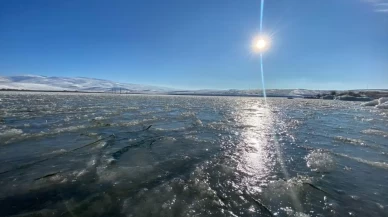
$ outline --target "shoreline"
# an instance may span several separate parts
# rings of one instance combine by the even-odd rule
[[[162,95],[185,96],[218,96],[241,97],[265,97],[260,94],[236,94],[208,93],[183,92],[148,92],[125,92],[121,93],[117,92],[88,91],[66,90],[45,90],[9,89],[0,89],[0,92],[25,92],[48,93],[68,93],[94,94],[102,94],[125,95]],[[357,95],[363,94],[363,96],[371,98],[371,100],[376,99],[383,97],[388,97],[388,89],[375,90],[369,89],[359,89],[357,90],[351,90],[335,91],[335,94],[333,95],[333,99],[324,99],[327,100],[332,100],[337,97],[342,96],[347,94],[345,93],[357,93]],[[285,98],[292,99],[296,98],[311,99],[319,99],[323,96],[329,96],[331,91],[325,90],[326,93],[319,94],[299,95],[267,95],[267,97]],[[352,99],[348,101],[353,101]]]

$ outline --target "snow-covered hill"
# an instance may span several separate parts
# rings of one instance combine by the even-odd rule
[[[46,90],[64,91],[62,90],[71,91],[89,91],[102,92],[119,91],[120,89],[125,92],[139,92],[143,93],[162,92],[172,91],[174,89],[168,88],[155,86],[135,84],[121,83],[106,80],[91,78],[77,77],[73,78],[65,77],[52,77],[32,75],[21,75],[23,76],[18,76],[0,77],[0,89],[37,90]]]
[[[73,78],[67,77],[52,77],[33,75],[23,75],[21,76],[16,76],[0,77],[0,89],[34,90],[51,91],[79,91],[102,92],[121,91],[125,93],[161,93],[185,95],[217,95],[240,96],[260,96],[264,94],[261,89],[241,90],[234,89],[226,90],[195,90],[189,91],[155,86],[114,82],[112,81],[92,78],[78,77]],[[267,89],[266,92],[268,97],[275,96],[310,96],[324,93],[329,91],[324,91],[300,89]]]
[[[204,90],[182,91],[175,91],[169,92],[170,94],[189,95],[216,95],[239,96],[263,96],[263,92],[261,89],[241,90],[233,89],[229,89],[231,90]],[[269,97],[280,96],[291,96],[295,97],[314,96],[318,94],[327,93],[330,91],[311,90],[301,89],[267,89],[265,94]]]

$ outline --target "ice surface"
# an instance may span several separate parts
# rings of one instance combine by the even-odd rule
[[[330,171],[334,168],[335,164],[335,163],[332,157],[329,153],[324,152],[320,150],[315,150],[313,151],[307,155],[306,159],[307,165],[310,168],[314,171],[321,172],[326,172]]]
[[[376,108],[383,109],[388,109],[388,102],[384,102],[384,103],[377,105]]]

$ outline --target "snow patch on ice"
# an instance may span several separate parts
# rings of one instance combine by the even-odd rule
[[[4,132],[0,133],[0,138],[8,138],[16,136],[21,134],[24,132],[20,129],[10,129],[6,130]]]
[[[320,150],[314,150],[306,156],[306,158],[307,166],[312,169],[312,171],[322,172],[326,172],[330,171],[334,168],[335,164],[335,163],[332,157],[329,153],[324,152]]]

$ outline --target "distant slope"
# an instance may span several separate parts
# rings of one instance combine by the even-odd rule
[[[73,78],[65,77],[52,77],[32,75],[21,75],[23,76],[18,76],[0,77],[0,89],[7,89],[30,90],[43,90],[47,91],[49,90],[60,91],[64,90],[69,91],[82,91],[105,92],[118,91],[120,90],[126,92],[148,93],[157,92],[166,92],[174,90],[169,88],[147,85],[121,83],[105,80],[92,78],[78,77]]]
[[[208,95],[231,96],[262,96],[263,94],[262,90],[258,89],[244,90],[233,89],[227,90],[180,90],[169,88],[156,86],[135,84],[114,82],[108,80],[80,77],[52,77],[33,75],[24,75],[20,76],[0,76],[0,89],[34,90],[49,91],[75,91],[98,92],[110,92],[114,91],[119,92],[120,90],[124,93],[157,93],[181,95]],[[301,89],[267,89],[266,92],[267,96],[271,97],[282,96],[292,96],[296,97],[311,96],[315,96],[318,94],[323,94],[331,92],[327,90],[325,91]]]
[[[238,96],[263,96],[263,92],[261,89],[243,90],[231,89],[229,90],[203,90],[181,91],[173,91],[169,92],[170,94],[185,95],[215,95]],[[311,96],[324,93],[328,93],[329,91],[310,90],[302,89],[267,89],[265,94],[269,97],[279,97],[292,96],[296,97]]]

